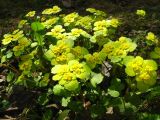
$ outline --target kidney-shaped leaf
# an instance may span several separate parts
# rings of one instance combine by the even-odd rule
[[[92,78],[91,81],[92,86],[95,87],[96,87],[98,83],[99,85],[102,81],[104,77],[101,73],[95,74],[97,73],[94,73]]]

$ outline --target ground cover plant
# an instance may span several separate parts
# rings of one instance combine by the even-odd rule
[[[156,113],[152,114],[145,109],[146,102],[148,105],[150,101],[154,101],[159,95],[160,88],[158,79],[159,75],[160,46],[159,37],[151,31],[141,31],[134,36],[130,37],[126,35],[117,35],[120,26],[123,26],[123,22],[120,19],[108,16],[105,12],[91,8],[87,8],[85,15],[81,15],[75,12],[64,14],[62,9],[58,6],[54,6],[46,9],[39,14],[34,11],[28,12],[19,23],[17,29],[4,35],[1,41],[1,67],[7,70],[3,73],[6,78],[4,83],[8,85],[5,91],[11,95],[14,91],[15,87],[22,87],[31,94],[33,94],[32,98],[29,99],[31,103],[23,107],[19,106],[22,110],[19,119],[38,119],[49,120],[53,118],[60,120],[67,119],[73,119],[77,120],[86,119],[155,119],[159,120],[160,116]],[[147,13],[143,10],[135,10],[136,18],[143,22]],[[1,111],[3,111],[14,104],[1,97]]]

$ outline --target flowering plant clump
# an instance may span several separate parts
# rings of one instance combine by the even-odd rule
[[[72,91],[76,90],[79,86],[78,78],[82,80],[82,82],[88,80],[90,73],[91,72],[89,67],[85,64],[87,63],[80,63],[76,60],[73,60],[69,61],[68,65],[64,64],[65,65],[57,65],[52,68],[51,72],[57,75],[54,75],[52,79],[56,81],[59,81],[59,84],[64,86],[67,90]]]
[[[151,60],[143,60],[143,58],[139,56],[135,57],[137,58],[130,59],[126,65],[126,67],[125,71],[127,74],[128,75],[133,77],[133,76],[137,77],[135,79],[137,82],[137,87],[141,90],[145,90],[149,88],[151,86],[155,84],[157,76],[156,72],[157,68],[157,65],[155,61]]]
[[[44,120],[50,120],[53,116],[60,120],[74,115],[76,119],[86,113],[89,118],[87,119],[103,119],[109,108],[116,109],[117,113],[119,107],[119,114],[123,114],[129,110],[133,111],[139,111],[141,104],[135,104],[129,99],[134,99],[135,96],[139,98],[144,93],[150,91],[152,92],[152,88],[157,87],[157,80],[158,76],[157,72],[159,69],[158,61],[160,57],[159,51],[160,47],[159,38],[150,32],[142,39],[145,46],[138,50],[140,43],[133,38],[130,38],[126,35],[119,36],[117,33],[118,29],[122,24],[118,18],[109,17],[105,12],[91,8],[86,8],[86,15],[81,15],[76,12],[65,14],[61,13],[62,9],[57,6],[53,6],[53,7],[46,9],[37,18],[35,10],[26,14],[25,19],[21,20],[18,25],[18,29],[12,32],[5,34],[1,42],[2,45],[0,54],[1,60],[0,66],[4,69],[6,69],[5,74],[7,79],[8,87],[6,90],[11,89],[15,86],[24,86],[27,90],[31,90],[39,91],[36,98],[34,98],[35,104],[42,108],[45,113],[42,112]],[[141,16],[145,16],[145,11],[141,10],[137,10],[137,15]],[[144,55],[144,50],[150,50],[148,55]],[[53,107],[59,110],[54,111],[55,117],[53,114]],[[152,52],[151,49],[155,49]]]
[[[118,62],[123,58],[127,56],[128,52],[133,52],[136,48],[137,44],[136,46],[136,43],[132,42],[131,39],[124,37],[120,37],[118,41],[112,42],[114,41],[109,42],[106,44],[104,44],[104,46],[101,52],[102,52],[108,56],[109,60],[110,58],[112,62]]]

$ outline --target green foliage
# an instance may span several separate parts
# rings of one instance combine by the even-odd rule
[[[101,119],[111,111],[107,110],[112,108],[114,112],[120,115],[133,115],[138,113],[142,104],[141,94],[150,92],[151,96],[155,96],[159,95],[153,88],[158,86],[157,80],[158,76],[157,72],[159,69],[158,61],[160,57],[159,51],[160,45],[158,36],[156,36],[151,32],[147,33],[143,38],[141,43],[145,44],[142,48],[140,42],[135,40],[136,36],[132,38],[116,35],[118,28],[122,23],[119,19],[107,16],[105,12],[91,8],[86,9],[86,17],[75,12],[67,14],[61,14],[62,9],[57,6],[53,6],[52,8],[45,9],[40,16],[36,16],[36,12],[32,11],[27,14],[24,19],[19,22],[18,27],[19,29],[4,35],[1,41],[2,45],[0,54],[1,60],[0,66],[7,68],[6,76],[8,85],[10,87],[17,85],[25,86],[29,90],[41,91],[37,98],[35,98],[36,104],[43,110],[42,117],[43,120],[49,120],[53,118],[60,120],[66,119],[72,116],[79,118],[83,113],[92,119]],[[145,16],[146,12],[141,10],[136,13],[141,17]],[[149,51],[149,55],[144,56],[145,50],[150,50],[154,49],[153,51]],[[53,107],[57,109],[54,111],[50,110]],[[2,102],[2,106],[5,107],[5,102]]]
[[[93,75],[91,79],[91,83],[93,87],[96,87],[98,83],[99,85],[101,83],[103,79],[103,76],[100,72],[99,74],[93,73]]]

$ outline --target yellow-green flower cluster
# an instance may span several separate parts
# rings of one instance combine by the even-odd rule
[[[101,20],[103,21],[98,21],[94,23],[94,29],[93,27],[94,32],[94,36],[93,35],[92,39],[95,37],[100,36],[107,36],[108,32],[108,29],[107,29],[109,26],[108,22],[105,20]],[[90,40],[92,41],[94,40]]]
[[[90,38],[92,36],[90,35],[85,31],[81,29],[75,28],[74,27],[71,31],[71,36],[73,36],[77,38],[78,37],[81,35],[87,38]]]
[[[106,13],[102,11],[94,9],[95,8],[88,8],[85,10],[97,16],[101,16],[105,17],[106,15]]]
[[[58,39],[60,35],[61,36],[64,31],[65,33],[65,29],[61,26],[63,25],[58,25],[54,26],[54,27],[55,28],[51,29],[51,32],[47,32],[46,35],[52,35],[50,36],[54,37]]]
[[[157,65],[155,61],[151,60],[144,60],[142,57],[138,56],[137,57],[130,60],[128,62],[126,65],[126,67],[125,72],[126,72],[128,76],[133,76],[131,77],[135,76],[136,77],[137,85],[138,89],[142,90],[147,88],[155,84],[157,76],[156,69],[157,71]]]
[[[89,54],[88,54],[84,56],[86,60],[87,63],[91,69],[95,68],[97,64],[102,64],[102,63],[105,59],[106,58],[106,54],[105,54],[102,52],[94,52],[93,55]]]
[[[12,34],[6,34],[4,35],[4,39],[2,39],[2,44],[5,45],[9,44],[10,42],[19,40],[20,39],[24,36],[23,31],[18,29],[18,30],[13,31]]]
[[[146,11],[142,10],[138,10],[137,9],[136,14],[143,17],[146,15]]]
[[[89,53],[87,49],[83,47],[77,46],[71,49],[71,53],[75,56],[75,59],[79,59],[77,60],[83,59],[85,55]]]
[[[72,23],[75,22],[76,18],[78,18],[79,14],[78,16],[78,13],[74,12],[72,13],[71,13],[67,15],[63,18],[64,24],[64,26],[68,26]]]
[[[118,41],[112,42],[114,41],[109,42],[102,47],[104,48],[100,51],[106,54],[106,56],[108,56],[109,60],[110,58],[112,62],[118,62],[123,58],[130,52],[133,52],[137,46],[136,43],[132,42],[131,39],[130,39],[126,37],[120,37]]]
[[[52,27],[52,25],[54,25],[59,19],[59,17],[55,17],[51,18],[47,20],[44,22],[42,22],[42,25],[48,29]]]
[[[52,30],[51,28],[51,32],[47,32],[46,35],[51,35],[53,37],[57,38],[59,40],[71,40],[69,41],[74,40],[79,37],[81,36],[79,35],[85,36],[83,37],[89,38],[92,36],[85,31],[81,29],[75,28],[72,29],[71,32],[67,33],[63,33],[65,32],[65,29],[60,25],[56,25]]]
[[[119,25],[120,24],[118,19],[112,18],[114,19],[108,20],[106,21],[110,23],[110,27],[111,26],[115,28],[117,28]]]
[[[98,21],[94,23],[94,29],[93,27],[94,33],[95,34],[91,37],[90,41],[92,42],[96,42],[98,38],[99,40],[99,37],[106,37],[108,35],[108,31],[109,27],[117,28],[119,26],[119,22],[118,19],[113,19],[109,20],[104,20]]]
[[[18,28],[22,28],[26,23],[27,25],[27,20],[21,20],[18,25]]]
[[[78,26],[82,27],[88,30],[92,29],[92,24],[94,20],[89,16],[83,16],[85,17],[79,16],[78,20],[77,20],[75,25]]]
[[[155,33],[149,32],[146,37],[147,41],[148,44],[150,41],[150,44],[155,43],[157,43],[158,42],[157,37],[153,34]]]
[[[110,24],[107,24],[109,23],[105,20],[101,20],[103,21],[98,21],[94,23],[94,27],[93,30],[96,31],[102,30],[106,30],[108,26],[109,28]]]
[[[34,17],[36,13],[35,11],[31,11],[29,12],[24,16],[29,17]]]
[[[57,6],[53,6],[53,8],[49,8],[44,10],[42,13],[42,14],[46,15],[55,14],[61,11],[61,10],[62,9]]]
[[[29,41],[26,37],[22,37],[22,38],[18,40],[18,43],[20,43],[16,46],[14,46],[13,50],[14,52],[15,57],[16,56],[20,56],[24,50],[24,48],[30,45],[30,39]]]
[[[21,62],[19,64],[19,69],[22,70],[22,74],[24,75],[29,73],[31,69],[33,64],[32,60],[37,53],[37,49],[33,50],[31,53],[24,55],[20,56]]]
[[[64,41],[60,40],[57,42],[57,45],[50,45],[49,49],[50,48],[47,52],[46,50],[45,57],[49,60],[50,60],[52,65],[60,64],[64,64],[68,62],[70,60],[74,58],[74,55],[70,53],[71,47],[73,47]]]
[[[78,88],[79,84],[78,79],[82,80],[83,81],[89,80],[88,79],[90,74],[90,70],[86,64],[87,63],[80,63],[76,60],[70,60],[68,64],[60,65],[56,65],[51,69],[51,73],[55,74],[54,75],[52,78],[53,80],[58,81],[60,85],[64,86],[67,90],[72,91]]]
[[[25,73],[29,72],[32,66],[32,60],[28,60],[20,62],[19,67],[20,70],[24,71],[24,73],[27,72]]]

